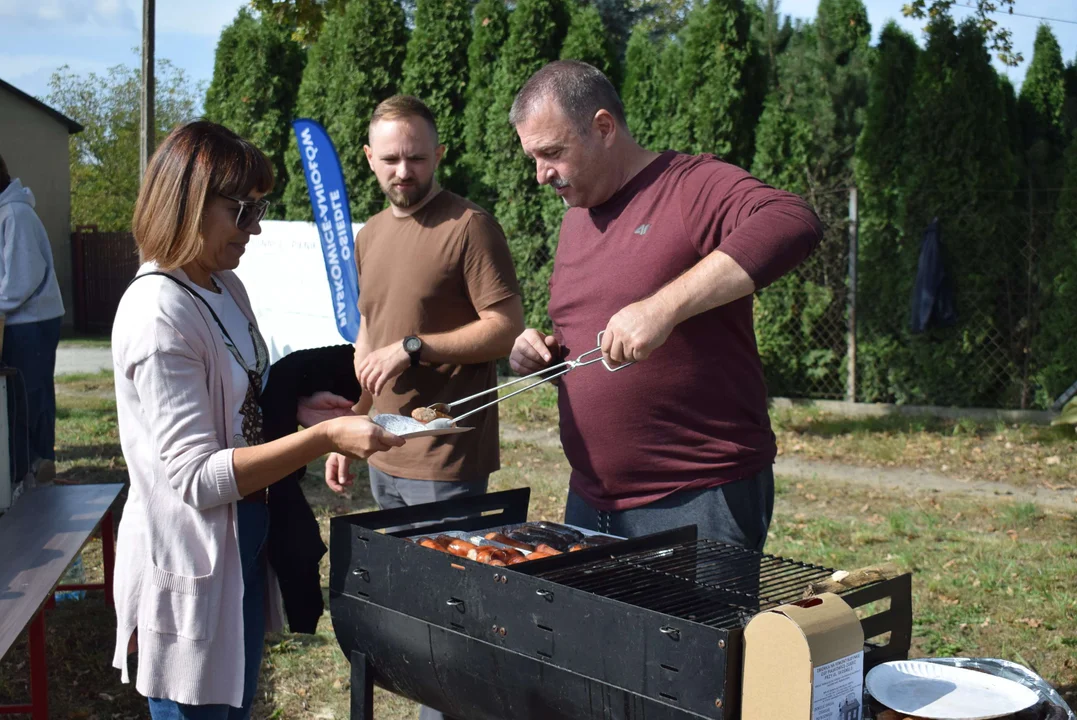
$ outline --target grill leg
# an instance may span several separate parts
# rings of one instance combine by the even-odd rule
[[[351,654],[351,677],[350,706],[351,720],[373,720],[373,675],[371,671],[365,654],[354,650]]]

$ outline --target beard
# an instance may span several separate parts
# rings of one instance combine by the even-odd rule
[[[399,208],[407,208],[419,202],[428,195],[433,185],[434,179],[432,176],[424,183],[413,184],[409,187],[403,188],[391,183],[388,187],[382,186],[382,190],[389,200],[391,204]]]

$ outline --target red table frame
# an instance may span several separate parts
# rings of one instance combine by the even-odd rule
[[[48,720],[47,662],[45,636],[45,611],[55,606],[54,594],[61,591],[78,590],[103,590],[106,604],[112,607],[113,603],[112,585],[115,557],[115,546],[112,513],[111,509],[104,514],[100,525],[104,571],[105,578],[103,583],[59,585],[55,588],[29,625],[29,654],[31,699],[29,704],[0,706],[0,715],[29,714],[33,720]]]

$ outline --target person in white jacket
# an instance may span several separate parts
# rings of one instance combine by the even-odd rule
[[[53,256],[46,230],[36,213],[34,194],[17,179],[11,179],[4,160],[0,156],[0,316],[3,320],[2,364],[18,371],[15,382],[9,384],[9,399],[12,478],[20,482],[31,471],[41,481],[48,481],[55,473],[55,393],[53,377],[62,317],[65,311],[54,269]]]
[[[132,230],[143,264],[120,301],[113,325],[112,341],[119,436],[131,483],[119,526],[113,583],[117,624],[113,664],[129,682],[128,656],[137,649],[136,689],[147,698],[153,720],[248,720],[256,691],[265,632],[281,628],[281,601],[278,582],[265,554],[269,519],[267,487],[330,451],[361,459],[405,442],[350,410],[355,401],[321,392],[300,400],[296,421],[305,429],[268,442],[263,431],[259,399],[269,373],[268,352],[242,282],[234,273],[269,204],[262,198],[273,186],[272,166],[261,150],[221,125],[200,120],[176,128],[161,144],[148,165],[135,207]]]

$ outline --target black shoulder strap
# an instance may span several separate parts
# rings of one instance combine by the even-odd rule
[[[167,278],[186,290],[191,296],[201,302],[209,312],[220,329],[225,338],[234,346],[236,345],[224,325],[209,303],[199,294],[192,288],[177,278],[167,273],[156,271],[151,271],[137,275],[128,283],[128,287],[136,281],[141,278],[153,275],[163,276]]]

